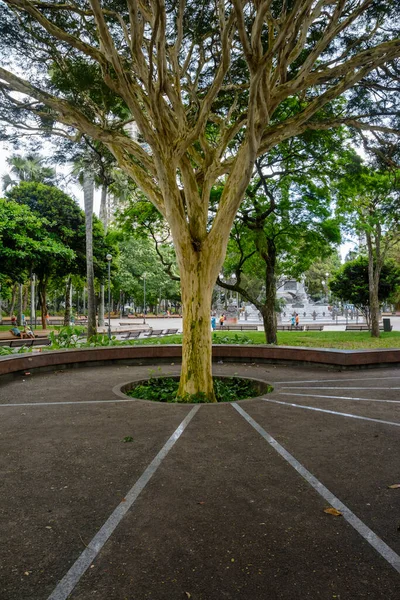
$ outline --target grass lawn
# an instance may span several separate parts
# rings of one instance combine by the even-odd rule
[[[382,332],[379,339],[371,338],[369,332],[305,332],[289,331],[287,332],[278,332],[278,344],[284,346],[295,346],[325,348],[350,349],[389,348],[400,348],[400,332]],[[213,333],[213,341],[221,343],[239,343],[265,344],[265,335],[263,331],[235,332],[233,331],[227,332],[218,331]],[[172,344],[181,343],[182,339],[182,335],[174,335],[161,338],[151,338],[148,340],[141,340],[134,344]]]

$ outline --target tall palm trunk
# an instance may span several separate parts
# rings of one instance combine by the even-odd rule
[[[108,225],[107,202],[107,197],[108,187],[104,182],[101,189],[101,198],[99,215],[100,219],[103,224],[104,232],[106,235]],[[104,318],[105,296],[105,287],[103,282],[100,286],[100,291],[98,311],[98,322],[99,326],[104,326]]]
[[[96,321],[96,307],[94,287],[93,247],[93,209],[94,183],[92,175],[85,171],[83,179],[84,204],[85,212],[86,238],[86,254],[87,276],[87,285],[88,299],[87,303],[88,307],[88,339],[89,339],[97,334]]]
[[[64,322],[64,326],[69,326],[71,321],[71,276],[68,276],[65,287],[65,301]]]
[[[47,325],[46,320],[47,308],[46,303],[47,305],[47,278],[46,277],[39,279],[38,284],[38,291],[39,301],[41,313],[41,319],[42,327],[45,331]]]
[[[20,282],[18,285],[18,293],[17,314],[17,324],[22,327],[22,322],[23,302],[23,286]]]
[[[10,317],[12,317],[14,313],[16,298],[18,286],[18,284],[14,284],[12,289],[12,293],[10,309]]]

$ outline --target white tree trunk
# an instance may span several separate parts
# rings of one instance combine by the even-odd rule
[[[83,184],[85,213],[86,235],[86,254],[87,276],[88,308],[88,338],[94,337],[97,333],[96,322],[96,308],[94,286],[93,250],[93,208],[94,186],[93,178],[90,173],[85,172]]]
[[[105,296],[105,287],[103,283],[100,286],[100,295],[98,311],[98,322],[99,326],[104,326],[104,316]]]

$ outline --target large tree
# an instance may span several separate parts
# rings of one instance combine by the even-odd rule
[[[310,129],[330,128],[344,123],[362,129],[397,131],[397,125],[389,120],[397,117],[393,80],[397,78],[400,51],[398,3],[378,0],[277,0],[212,2],[135,0],[124,2],[94,0],[62,3],[27,0],[6,0],[1,9],[0,43],[5,57],[0,72],[0,88],[3,94],[2,118],[11,124],[79,140],[82,133],[103,142],[170,224],[180,271],[184,317],[183,362],[179,396],[203,391],[210,400],[215,400],[211,374],[211,344],[209,318],[212,290],[224,258],[232,224],[251,177],[257,155],[265,154],[278,143]],[[225,186],[212,224],[208,219],[210,190],[221,179]],[[17,59],[24,63],[24,77],[18,75]],[[290,105],[279,109],[290,98]]]
[[[398,181],[399,172],[393,172],[387,168],[382,171],[362,163],[360,157],[354,156],[347,161],[346,168],[347,172],[341,181],[339,188],[339,210],[348,217],[351,224],[350,228],[359,236],[360,244],[359,251],[366,252],[368,259],[369,293],[370,294],[369,305],[371,324],[371,335],[378,338],[380,334],[379,325],[379,292],[381,272],[389,251],[400,239],[400,187]]]
[[[369,264],[368,257],[364,255],[352,261],[346,262],[329,283],[329,286],[333,294],[339,299],[346,302],[352,303],[356,308],[364,313],[367,323],[371,329],[371,312],[369,278]],[[400,285],[400,269],[394,261],[386,261],[381,268],[377,291],[379,304],[388,300],[398,289]]]

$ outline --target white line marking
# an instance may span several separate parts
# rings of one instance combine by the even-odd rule
[[[356,397],[337,396],[317,394],[308,394],[279,392],[279,395],[292,396],[306,397],[311,398],[325,398],[332,399],[349,400],[371,402],[394,403],[398,404],[400,401],[393,400],[375,399]]]
[[[316,491],[321,496],[333,507],[340,511],[345,520],[398,572],[400,574],[400,556],[394,551],[329,490],[318,480],[309,471],[269,434],[236,403],[232,403],[233,406],[254,429],[275,449],[277,453],[293,467]]]
[[[315,411],[320,412],[357,419],[370,421],[378,423],[391,425],[400,427],[400,423],[387,421],[385,420],[370,418],[352,414],[339,412],[313,407],[303,405],[299,405],[294,403],[289,403],[281,401],[263,398],[264,401],[278,404],[283,405]]]
[[[377,387],[352,387],[338,386],[332,387],[324,386],[311,386],[308,388],[304,387],[299,388],[301,389],[319,390],[323,389],[332,390],[371,390],[376,391],[383,390],[400,390],[400,387],[385,387],[381,388]],[[298,386],[286,386],[280,389],[299,389]]]
[[[135,402],[137,399],[116,399],[114,400],[92,401],[71,401],[49,402],[16,403],[0,404],[0,408],[5,407],[17,407],[40,406],[46,406],[67,405],[90,404],[116,403],[131,402]]]
[[[334,383],[350,381],[366,381],[373,380],[371,381],[379,380],[384,379],[382,380],[395,379],[400,379],[400,375],[398,376],[379,377],[369,378],[349,378],[343,379],[339,378],[333,379],[303,380],[296,380],[284,381],[270,382],[276,384],[285,384],[292,383],[290,384],[297,383],[295,384],[302,383],[323,383],[334,382]]]
[[[171,436],[124,498],[124,501],[119,504],[102,527],[98,531],[88,545],[50,595],[47,600],[66,600],[92,562],[93,562],[105,544],[144,488],[156,471],[165,457],[184,431],[201,406],[197,404],[190,412]]]

